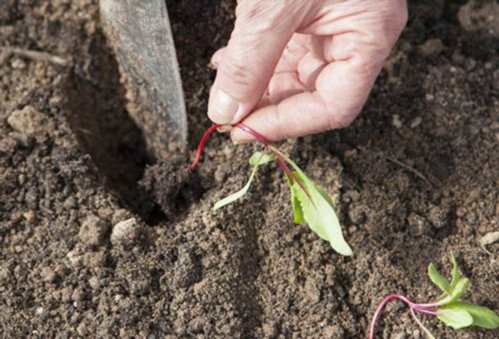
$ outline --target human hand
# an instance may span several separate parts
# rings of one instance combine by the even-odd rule
[[[348,126],[360,112],[384,63],[407,21],[407,5],[405,0],[238,0],[235,27],[227,47],[216,52],[211,61],[217,69],[216,80],[211,90],[208,114],[211,120],[219,124],[234,124],[242,121],[272,141],[312,134]],[[237,129],[232,129],[231,135],[234,142],[244,142],[254,139],[251,135]]]

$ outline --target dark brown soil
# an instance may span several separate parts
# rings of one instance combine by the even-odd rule
[[[247,198],[214,214],[210,210],[215,201],[241,187],[248,176],[247,160],[255,146],[233,147],[222,134],[215,136],[196,175],[184,178],[176,169],[187,166],[187,160],[158,162],[147,153],[143,133],[128,113],[129,107],[116,62],[101,31],[96,0],[9,0],[0,2],[0,45],[47,52],[72,61],[66,68],[0,51],[0,337],[9,338],[195,338],[363,338],[377,302],[386,294],[397,291],[424,302],[439,295],[424,273],[430,260],[448,269],[450,251],[455,253],[465,274],[474,282],[468,299],[499,311],[499,243],[482,248],[478,241],[486,234],[499,229],[499,49],[498,6],[494,2],[420,1],[412,5],[410,25],[386,66],[361,117],[348,129],[288,142],[282,147],[336,198],[347,238],[356,253],[352,258],[340,257],[304,226],[293,226],[287,187],[278,170],[272,166],[263,169]],[[234,3],[228,0],[167,1],[174,25],[188,102],[191,151],[208,123],[205,114],[208,91],[214,75],[207,66],[212,53],[226,42],[232,26]],[[388,307],[378,338],[423,338],[404,307],[396,304]],[[433,319],[423,319],[439,338],[498,338],[499,331],[449,330]]]

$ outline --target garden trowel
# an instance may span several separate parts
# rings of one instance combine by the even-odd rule
[[[167,143],[173,141],[179,146],[185,146],[187,139],[187,123],[184,96],[177,57],[165,0],[100,0],[100,10],[105,32],[115,52],[122,71],[126,77],[128,85],[138,98],[147,108],[145,116],[133,117],[144,131],[146,139],[154,142]]]

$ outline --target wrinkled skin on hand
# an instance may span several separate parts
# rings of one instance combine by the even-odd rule
[[[211,90],[208,115],[213,122],[221,124],[233,124],[242,121],[273,141],[312,134],[348,126],[360,112],[383,65],[407,21],[407,5],[405,0],[238,0],[235,28],[227,46],[216,52],[211,61],[217,69],[216,80]],[[244,142],[252,140],[252,136],[234,128],[231,133],[234,142]]]

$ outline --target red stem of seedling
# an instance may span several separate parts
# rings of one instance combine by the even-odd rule
[[[255,130],[248,126],[243,123],[239,123],[234,126],[254,136],[256,140],[267,147],[271,144],[269,140],[264,136]],[[294,175],[292,171],[291,171],[286,163],[285,159],[279,154],[271,150],[276,158],[276,161],[278,165],[288,178],[293,182],[294,180]]]
[[[384,309],[389,302],[397,300],[404,302],[413,312],[428,314],[434,316],[438,315],[435,308],[436,304],[418,304],[414,303],[404,296],[397,294],[394,294],[386,296],[378,306],[374,314],[373,319],[370,326],[368,339],[374,339],[376,331],[376,327],[379,320]]]
[[[294,172],[289,168],[283,155],[276,151],[271,147],[271,142],[264,136],[255,130],[248,126],[243,123],[239,123],[232,126],[252,135],[257,141],[266,147],[269,148],[276,158],[276,162],[279,167],[289,179],[291,183],[296,182],[310,199],[309,193],[302,182],[298,180]],[[205,148],[207,142],[210,136],[218,129],[223,126],[218,124],[213,124],[203,135],[198,145],[196,152],[195,158],[190,167],[189,166],[189,171],[193,171],[197,167],[199,163]]]
[[[195,169],[198,165],[204,152],[205,147],[208,140],[211,135],[217,130],[223,126],[218,124],[214,124],[206,130],[199,142],[196,152],[195,158],[192,163],[189,169],[191,171]],[[271,144],[269,140],[264,136],[250,127],[242,123],[238,123],[232,127],[238,128],[247,133],[251,134],[257,141],[265,146],[269,146]],[[289,179],[293,181],[294,177],[293,172],[289,168],[281,155],[273,152],[276,157],[276,161],[278,165],[283,171]]]
[[[196,152],[195,158],[189,168],[190,171],[193,171],[197,166],[200,161],[204,151],[207,142],[210,137],[215,131],[221,127],[221,125],[215,124],[212,125],[212,126],[205,131],[198,145]]]
[[[239,123],[232,127],[236,127],[249,134],[253,135],[257,141],[266,146],[268,146],[270,145],[270,141],[264,136],[255,130],[248,126],[243,123]]]

